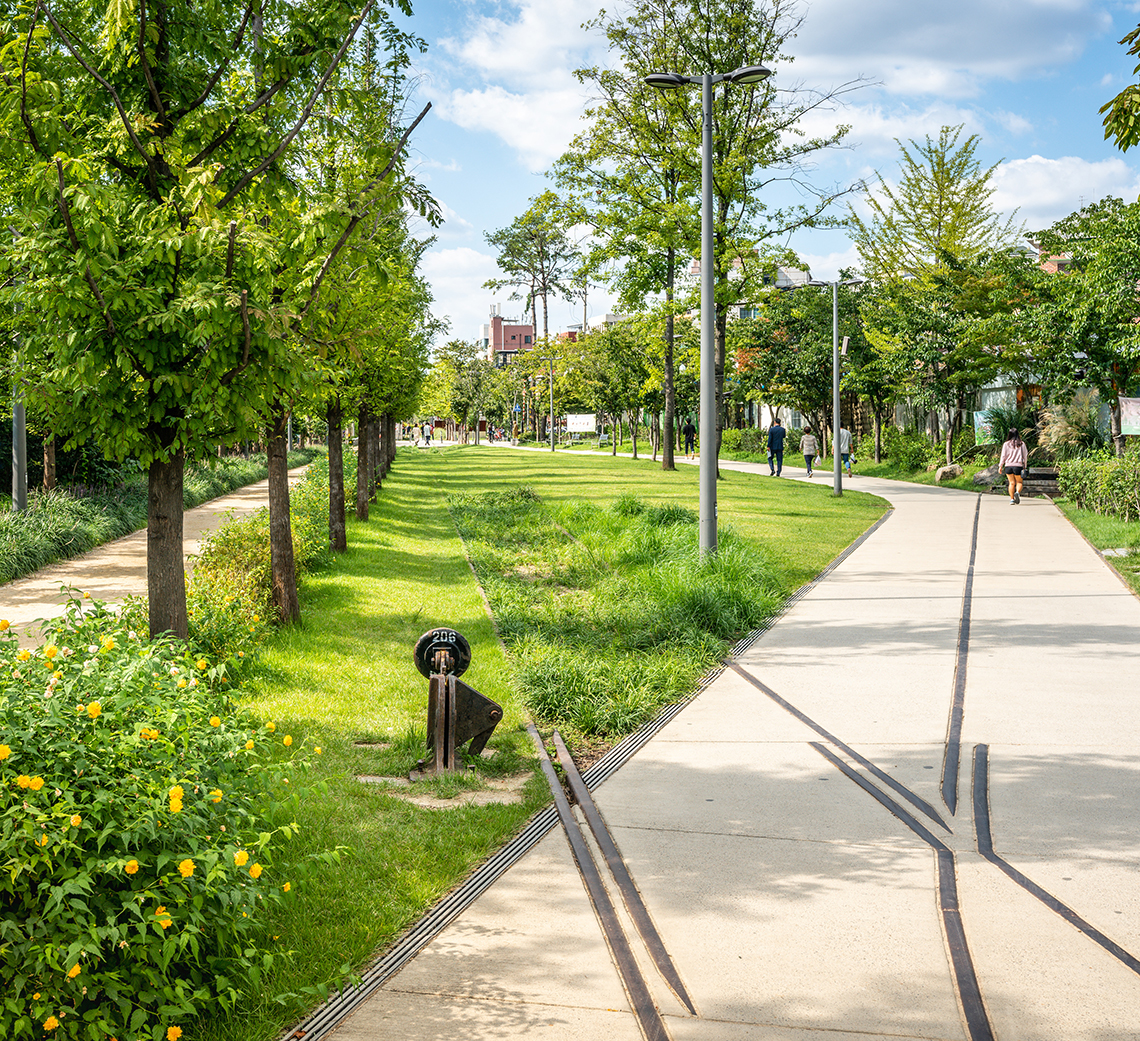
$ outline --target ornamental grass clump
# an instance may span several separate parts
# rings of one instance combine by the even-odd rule
[[[296,886],[298,866],[284,868],[283,847],[297,829],[293,816],[298,796],[290,780],[297,762],[272,724],[259,725],[230,700],[227,664],[196,655],[179,642],[145,639],[97,604],[73,600],[65,616],[46,625],[46,642],[34,650],[20,649],[12,632],[0,624],[0,917],[0,1036],[9,1041],[49,1037],[89,1041],[161,1041],[212,1003],[231,1008],[281,953],[260,928],[265,910]]]

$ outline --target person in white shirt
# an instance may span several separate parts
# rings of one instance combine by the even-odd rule
[[[1011,428],[1003,445],[999,461],[999,473],[1007,474],[1010,502],[1015,505],[1020,503],[1020,495],[1023,485],[1023,477],[1027,464],[1028,450],[1016,427]]]
[[[845,427],[841,426],[838,439],[838,449],[848,477],[851,477],[851,462],[852,436],[850,431]]]

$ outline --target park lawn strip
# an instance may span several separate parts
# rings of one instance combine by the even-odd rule
[[[1129,549],[1128,555],[1105,557],[1106,562],[1120,574],[1136,594],[1140,596],[1140,521],[1125,521],[1079,508],[1064,499],[1054,500],[1056,505],[1093,546],[1102,551],[1110,549]]]
[[[270,926],[292,956],[265,978],[261,994],[234,1016],[219,1015],[195,1026],[195,1037],[208,1041],[267,1041],[299,1018],[298,1005],[315,1002],[350,969],[359,970],[519,828],[549,797],[541,778],[533,776],[533,754],[524,731],[526,715],[512,678],[513,664],[503,650],[449,509],[447,501],[531,487],[566,535],[595,508],[606,511],[620,498],[691,511],[697,503],[697,468],[665,473],[652,463],[600,456],[560,456],[490,446],[401,451],[367,523],[349,521],[349,549],[326,570],[308,576],[302,589],[303,625],[278,634],[264,646],[256,675],[245,687],[249,708],[322,753],[311,756],[314,790],[297,807],[296,857],[342,846],[339,864],[321,868],[321,876],[276,912]],[[531,770],[523,803],[428,810],[410,804],[384,785],[361,783],[358,775],[401,777],[424,754],[427,682],[414,668],[411,651],[420,634],[437,625],[453,626],[467,637],[474,653],[464,680],[505,708],[489,747],[497,753],[478,769],[485,775]],[[857,491],[834,500],[827,489],[726,471],[719,488],[721,522],[767,561],[765,613],[812,577],[884,512],[884,501]],[[417,784],[444,796],[470,781],[452,778]],[[297,994],[296,1002],[274,1003],[279,993]]]

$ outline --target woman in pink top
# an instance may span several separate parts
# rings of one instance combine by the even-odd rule
[[[1021,491],[1023,486],[1023,475],[1027,464],[1028,450],[1017,429],[1011,428],[1003,445],[999,462],[999,473],[1005,473],[1008,478],[1008,486],[1011,504],[1019,504]]]

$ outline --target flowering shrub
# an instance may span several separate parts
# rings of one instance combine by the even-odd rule
[[[1059,465],[1058,483],[1062,494],[1080,508],[1126,521],[1140,520],[1140,450],[1132,448],[1122,457],[1110,456],[1106,453],[1063,461]]]
[[[180,1036],[183,1023],[209,1002],[231,1006],[243,989],[250,989],[274,956],[258,927],[266,902],[283,899],[297,878],[283,877],[274,868],[282,845],[295,831],[288,751],[273,724],[259,725],[235,706],[227,694],[227,667],[171,641],[142,639],[104,608],[72,600],[66,616],[47,625],[47,641],[35,650],[20,649],[12,633],[0,622],[0,989],[0,1038],[159,1041]]]

